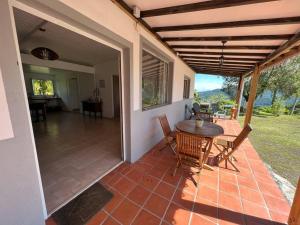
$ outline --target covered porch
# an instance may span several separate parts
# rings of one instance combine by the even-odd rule
[[[176,176],[171,176],[176,163],[175,154],[167,147],[161,150],[161,142],[134,164],[124,163],[99,181],[115,195],[110,202],[89,221],[89,225],[110,224],[178,224],[182,225],[211,224],[242,224],[246,225],[263,224],[286,224],[289,216],[290,206],[249,140],[247,138],[235,154],[237,160],[236,164],[241,172],[235,172],[230,166],[226,169],[223,164],[211,171],[203,169],[200,176],[200,181],[197,188],[192,180],[196,175],[190,172],[189,168],[185,167],[177,172]],[[239,123],[235,120],[220,119],[217,123],[223,127],[226,134],[237,135],[241,130]],[[47,221],[48,225],[56,224],[52,218]],[[214,155],[216,149],[212,149]]]

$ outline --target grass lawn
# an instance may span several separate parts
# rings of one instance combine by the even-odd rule
[[[273,168],[274,171],[291,182],[295,187],[300,175],[300,115],[294,116],[282,115],[278,117],[272,116],[252,116],[252,124],[253,130],[250,136],[251,143],[252,143],[262,159]],[[239,120],[243,125],[244,117],[240,117]]]

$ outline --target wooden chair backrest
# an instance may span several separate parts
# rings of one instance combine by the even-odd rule
[[[203,156],[202,148],[203,142],[203,138],[198,136],[187,133],[181,132],[177,132],[176,135],[176,150],[177,154],[184,154],[194,158],[199,159],[200,162],[202,162]]]
[[[213,120],[213,115],[211,113],[207,112],[198,112],[197,115],[202,119],[206,121],[212,122]]]
[[[165,114],[161,116],[159,116],[159,120],[163,131],[165,137],[168,137],[170,135],[171,131],[171,129],[166,115]]]
[[[233,148],[236,149],[247,137],[252,130],[252,128],[250,124],[247,124],[243,129],[239,135],[237,136],[233,142]]]

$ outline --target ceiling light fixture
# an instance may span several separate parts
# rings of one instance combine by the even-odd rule
[[[40,59],[47,60],[57,60],[59,57],[57,53],[52,50],[45,47],[40,47],[33,49],[31,52],[32,55]]]

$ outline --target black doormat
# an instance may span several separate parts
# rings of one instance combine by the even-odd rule
[[[114,195],[99,183],[96,183],[74,199],[62,208],[53,214],[52,216],[58,225],[82,225],[87,223],[90,218],[91,218],[105,206],[113,196]]]

